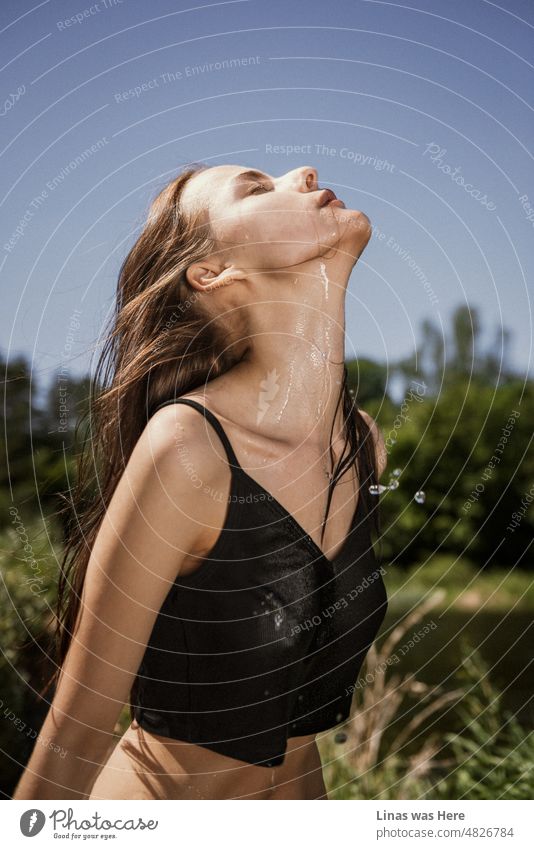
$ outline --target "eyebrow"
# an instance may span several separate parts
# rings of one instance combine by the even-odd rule
[[[265,178],[270,179],[267,175],[262,172],[252,169],[238,173],[231,181],[232,183],[242,181],[249,178]]]

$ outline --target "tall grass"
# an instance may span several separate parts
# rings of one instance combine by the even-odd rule
[[[428,612],[442,603],[444,592],[438,591],[402,620],[383,641],[370,649],[356,689],[349,721],[318,738],[329,799],[412,799],[427,798],[522,799],[531,798],[533,792],[534,734],[527,732],[513,715],[504,713],[501,708],[501,694],[489,678],[487,668],[478,652],[466,649],[452,687],[432,686],[420,681],[415,672],[399,673],[391,662],[401,650],[402,643]]]

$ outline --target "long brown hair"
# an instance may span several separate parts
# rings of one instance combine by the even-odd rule
[[[68,521],[59,578],[55,628],[56,670],[47,684],[56,683],[69,648],[80,609],[80,602],[90,554],[106,510],[135,445],[155,407],[164,401],[187,393],[229,370],[236,362],[236,354],[231,354],[220,326],[206,315],[185,278],[185,269],[214,252],[216,244],[200,214],[186,218],[180,207],[181,194],[190,177],[209,166],[195,163],[185,169],[159,193],[151,205],[146,225],[122,264],[118,279],[116,303],[110,329],[98,360],[92,387],[85,440],[77,459],[77,480],[67,502]],[[334,487],[341,474],[356,460],[363,501],[367,513],[372,513],[378,532],[376,500],[369,499],[368,487],[377,481],[375,458],[370,431],[351,396],[345,367],[338,405],[342,399],[348,454],[340,457],[330,482],[323,532]],[[136,678],[130,696],[135,692]]]

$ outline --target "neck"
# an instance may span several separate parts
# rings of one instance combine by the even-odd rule
[[[293,441],[307,440],[324,448],[341,435],[343,420],[343,404],[340,395],[343,380],[345,329],[345,297],[348,275],[335,279],[335,269],[322,257],[298,267],[255,276],[253,282],[254,300],[247,304],[247,349],[235,372],[242,385],[248,408],[256,411],[256,424],[264,433]]]

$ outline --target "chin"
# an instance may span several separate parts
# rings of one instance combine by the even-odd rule
[[[362,246],[361,250],[366,246],[372,235],[372,225],[368,216],[360,210],[344,209],[338,208],[336,212],[339,221],[346,224],[345,237]]]
[[[352,214],[353,219],[357,221],[359,226],[363,229],[368,229],[370,234],[372,231],[372,225],[370,219],[367,214],[360,210],[349,210]]]
[[[365,231],[366,244],[368,242],[372,234],[372,224],[370,218],[364,213],[360,211],[359,213],[360,219],[362,223],[362,232]]]

